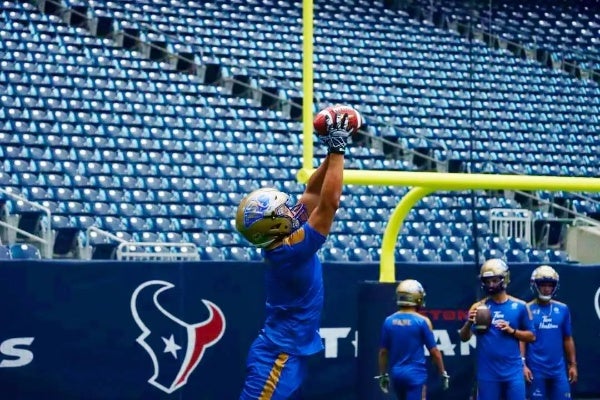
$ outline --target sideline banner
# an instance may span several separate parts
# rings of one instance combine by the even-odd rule
[[[261,327],[264,315],[263,266],[255,263],[139,263],[55,261],[27,262],[2,262],[0,271],[0,383],[3,398],[14,400],[48,398],[65,399],[185,399],[218,400],[237,399],[244,377],[247,350]],[[326,350],[311,359],[305,394],[307,400],[358,400],[357,382],[367,381],[376,388],[373,378],[377,371],[358,361],[359,350],[376,361],[376,347],[381,321],[373,318],[371,326],[359,329],[357,306],[362,282],[377,280],[379,265],[325,264],[326,299],[321,332]],[[427,291],[427,304],[434,327],[441,332],[437,335],[456,389],[468,384],[471,362],[456,340],[456,328],[461,322],[460,309],[469,305],[476,297],[476,273],[473,266],[403,266],[397,268],[399,279],[411,277],[421,280]],[[558,298],[568,303],[572,310],[581,377],[576,389],[580,393],[600,393],[596,365],[600,357],[598,342],[600,330],[600,267],[566,267],[558,269],[562,279]],[[510,267],[513,274],[512,294],[528,296],[528,266]],[[391,297],[381,292],[381,302],[369,310],[374,314],[394,310],[393,289]]]

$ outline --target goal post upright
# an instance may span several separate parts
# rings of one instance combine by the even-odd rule
[[[583,177],[545,176],[533,175],[477,174],[426,172],[393,171],[373,170],[344,170],[344,183],[358,185],[401,186],[411,187],[410,191],[403,197],[394,210],[389,219],[382,239],[379,282],[395,282],[395,261],[394,248],[404,220],[414,205],[424,197],[436,191],[453,191],[487,189],[503,190],[531,190],[600,192],[600,179]],[[305,168],[298,171],[297,178],[299,182],[305,183],[315,170]]]
[[[302,81],[303,90],[302,105],[303,139],[303,157],[302,164],[304,169],[312,169],[314,156],[313,149],[313,126],[312,122],[313,118],[314,79],[313,58],[314,50],[313,46],[314,34],[314,21],[313,0],[303,0],[302,20],[303,44],[302,64],[303,68]]]

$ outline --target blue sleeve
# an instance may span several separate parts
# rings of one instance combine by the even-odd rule
[[[519,324],[519,329],[535,332],[532,316],[528,305],[524,303],[521,313]]]
[[[429,350],[437,346],[433,332],[429,327],[429,326],[425,320],[423,320],[422,326],[424,341],[425,347]]]
[[[572,328],[570,312],[569,308],[566,305],[564,309],[565,315],[565,317],[562,326],[562,331],[563,337],[568,337],[572,336]]]
[[[291,247],[292,251],[298,255],[311,255],[317,252],[325,242],[326,238],[325,236],[318,232],[307,223],[302,226],[302,227],[292,234],[284,241],[284,245]]]
[[[282,245],[265,253],[266,258],[274,264],[307,259],[311,257],[321,248],[327,238],[307,223],[284,239]]]

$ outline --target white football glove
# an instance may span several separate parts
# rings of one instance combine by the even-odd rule
[[[448,390],[450,383],[450,377],[445,370],[444,372],[441,376],[442,387],[443,391]]]
[[[373,377],[378,380],[378,383],[380,388],[383,393],[388,394],[389,392],[390,381],[388,372],[384,374]]]

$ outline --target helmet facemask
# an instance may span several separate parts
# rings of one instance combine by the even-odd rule
[[[483,289],[487,294],[492,295],[499,293],[506,290],[506,281],[503,276],[495,275],[497,276],[480,277],[481,285]]]
[[[550,301],[554,296],[559,286],[559,275],[552,267],[544,265],[537,268],[532,273],[530,281],[530,286],[532,291],[537,294],[537,298],[545,302]]]
[[[479,277],[482,289],[489,295],[494,295],[506,290],[507,287],[510,281],[510,275],[508,267],[504,261],[500,259],[490,259],[485,261],[481,268]]]

